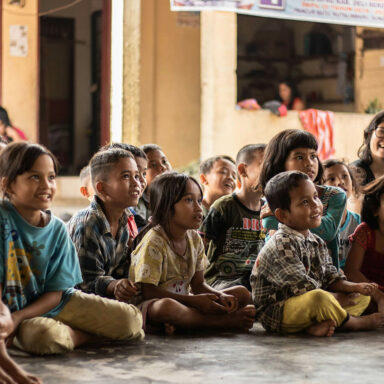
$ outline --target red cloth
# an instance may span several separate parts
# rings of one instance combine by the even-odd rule
[[[134,215],[130,215],[127,220],[127,224],[130,237],[133,239],[138,235],[138,230],[134,217]]]
[[[335,152],[334,143],[334,136],[333,132],[334,128],[334,113],[329,111],[323,111],[315,109],[307,109],[299,112],[299,117],[304,129],[309,132],[313,134],[317,139],[319,147],[318,152],[319,158],[323,161],[333,156]]]
[[[26,140],[26,141],[28,140],[27,137],[22,130],[16,127],[12,126],[12,127],[17,133],[22,140]]]

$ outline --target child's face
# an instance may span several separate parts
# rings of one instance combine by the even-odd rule
[[[236,166],[231,162],[225,159],[220,159],[214,163],[210,172],[204,175],[201,175],[201,180],[204,185],[205,193],[210,195],[217,199],[222,196],[227,195],[231,193],[235,190],[236,186]]]
[[[300,171],[307,174],[313,182],[316,178],[318,173],[319,163],[316,150],[308,148],[296,148],[290,152],[285,162],[285,171],[289,171],[293,170]]]
[[[188,180],[186,189],[185,194],[179,202],[174,205],[174,213],[170,220],[171,228],[178,228],[182,230],[197,229],[200,227],[202,220],[203,216],[202,211],[202,199],[200,190],[198,186],[192,180]]]
[[[102,182],[103,184],[102,198],[109,202],[120,209],[124,209],[128,207],[137,205],[141,189],[140,190],[139,172],[135,160],[131,158],[122,158],[113,166],[106,181]]]
[[[289,192],[291,201],[290,210],[280,210],[282,216],[279,219],[285,224],[303,234],[306,236],[308,234],[308,230],[320,226],[321,222],[323,207],[314,184],[309,180],[302,180],[297,188],[295,188]]]
[[[28,211],[30,212],[49,209],[56,191],[56,176],[53,162],[50,156],[43,154],[38,157],[33,164],[30,170],[16,177],[16,179],[12,182],[8,191],[11,203],[22,213]]]
[[[264,151],[260,150],[254,153],[253,159],[251,163],[245,165],[246,177],[241,176],[241,184],[246,188],[250,188],[253,190],[259,189],[259,180],[263,159],[264,155]]]
[[[166,157],[162,151],[158,150],[154,150],[147,153],[148,163],[148,167],[146,177],[148,187],[154,178],[159,175],[167,171],[170,171],[172,168]]]
[[[370,141],[370,149],[373,156],[379,158],[383,159],[384,157],[384,139],[377,136],[382,136],[384,129],[384,122],[381,122],[377,127],[375,131],[372,133]],[[378,132],[377,134],[375,133]]]
[[[352,195],[353,189],[352,180],[348,170],[345,165],[341,164],[337,164],[333,166],[325,169],[324,173],[325,185],[335,186],[343,189],[346,193],[348,198]]]
[[[142,195],[144,191],[147,186],[146,176],[147,172],[147,165],[148,161],[145,159],[141,157],[135,157],[135,159],[139,173],[139,177],[141,190],[141,194],[139,195]]]

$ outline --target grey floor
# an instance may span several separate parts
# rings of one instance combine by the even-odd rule
[[[40,376],[46,384],[69,383],[134,383],[143,384],[156,383],[161,384],[176,383],[180,384],[193,383],[314,383],[349,384],[382,383],[384,379],[384,329],[372,332],[338,333],[330,338],[317,338],[301,335],[285,337],[268,334],[262,330],[261,325],[255,324],[254,328],[247,334],[219,333],[215,334],[201,333],[168,336],[148,335],[143,341],[130,343],[106,344],[95,347],[82,349],[66,355],[49,357],[30,357],[12,353],[15,358],[25,369]]]

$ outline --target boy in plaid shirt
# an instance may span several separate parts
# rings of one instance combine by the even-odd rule
[[[377,285],[373,283],[356,283],[348,282],[342,272],[338,271],[333,265],[324,241],[309,230],[320,225],[323,207],[313,183],[306,174],[296,171],[279,173],[269,181],[264,191],[269,205],[280,224],[278,231],[274,234],[261,251],[254,265],[251,277],[252,295],[256,310],[256,319],[260,321],[265,329],[273,332],[288,333],[295,333],[303,331],[315,336],[331,336],[337,327],[347,330],[361,330],[374,329],[384,325],[384,314],[376,313],[365,316],[360,316],[368,306],[371,297],[377,295]],[[336,299],[335,293],[348,293],[346,304]]]

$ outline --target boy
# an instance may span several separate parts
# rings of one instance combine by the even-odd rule
[[[202,204],[203,216],[206,217],[212,204],[220,197],[233,193],[236,187],[236,166],[234,160],[228,156],[223,155],[219,156],[211,157],[203,161],[200,165],[200,181],[204,188],[204,194]]]
[[[201,231],[209,245],[207,254],[210,264],[205,273],[206,281],[214,288],[220,290],[238,285],[242,285],[251,290],[249,279],[253,264],[264,243],[265,236],[261,228],[260,214],[262,194],[258,182],[264,151],[266,144],[252,144],[244,147],[239,151],[236,160],[237,169],[241,185],[240,192],[219,198],[212,206],[202,226]]]
[[[345,276],[334,267],[325,242],[309,230],[320,226],[323,208],[314,184],[305,173],[294,171],[287,171],[274,176],[268,183],[265,189],[265,194],[270,208],[280,223],[278,230],[266,244],[260,253],[253,268],[251,279],[253,301],[256,307],[256,317],[268,331],[286,333],[295,333],[303,331],[315,336],[332,336],[336,327],[346,330],[361,330],[374,329],[384,325],[384,314],[378,313],[360,317],[370,302],[370,295],[375,296],[377,291],[377,285],[373,283],[354,283],[346,281]],[[331,292],[340,292],[348,294],[359,293],[362,295],[352,297],[354,301],[344,308]]]
[[[91,178],[89,165],[86,166],[81,169],[79,177],[81,185],[80,190],[81,195],[86,198],[90,201],[92,201],[94,194],[95,193],[91,182]]]
[[[172,167],[162,150],[158,145],[154,144],[147,144],[140,147],[141,150],[146,154],[148,162],[148,166],[146,175],[146,179],[147,185],[144,192],[140,198],[138,206],[137,205],[136,210],[146,221],[150,217],[149,204],[149,199],[148,188],[156,176],[168,171],[172,171]]]
[[[137,290],[134,284],[126,278],[128,274],[130,263],[129,249],[127,244],[129,239],[129,231],[127,227],[127,214],[126,209],[130,206],[136,206],[140,195],[139,171],[132,154],[124,149],[112,148],[96,153],[90,161],[91,176],[95,194],[94,198],[89,207],[77,213],[68,223],[69,233],[77,249],[84,282],[79,287],[84,291],[130,303],[134,300]]]

